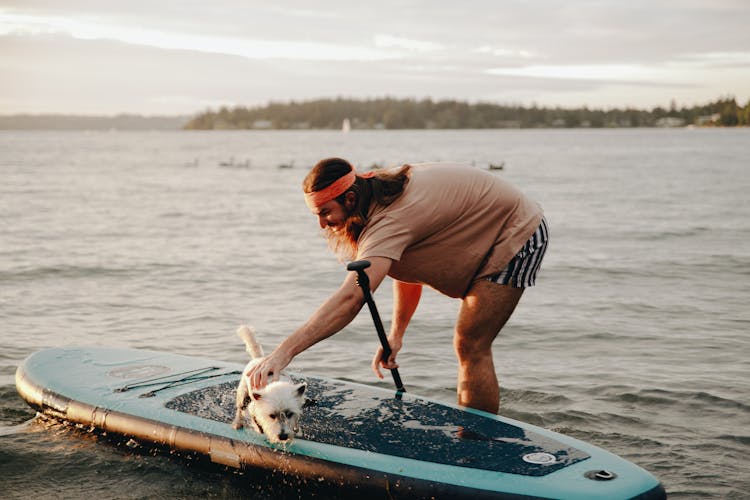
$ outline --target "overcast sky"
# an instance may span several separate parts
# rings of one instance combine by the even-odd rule
[[[327,97],[373,98],[382,96],[480,101],[508,104],[607,108],[668,106],[674,98],[678,106],[705,103],[730,94],[744,104],[750,97],[750,0],[567,0],[563,1],[503,0],[379,0],[241,1],[219,0],[0,0],[0,114],[22,113],[141,114],[191,114],[208,108]]]

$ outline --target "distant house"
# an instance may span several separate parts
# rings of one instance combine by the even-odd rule
[[[656,120],[654,124],[657,127],[666,128],[677,127],[681,127],[685,126],[685,120],[681,118],[677,117],[663,117]]]
[[[699,116],[695,121],[696,125],[701,125],[701,126],[714,124],[719,122],[721,115],[720,113],[716,113],[709,115]]]
[[[273,127],[272,121],[268,120],[255,120],[252,125],[253,130],[254,129],[269,129]]]
[[[552,121],[551,124],[552,127],[560,128],[564,128],[566,126],[566,122],[565,120],[561,118],[557,118]]]

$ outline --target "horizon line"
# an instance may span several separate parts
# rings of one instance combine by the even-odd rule
[[[629,110],[648,111],[658,108],[671,109],[673,98],[668,106],[657,105],[649,107],[641,107],[628,105],[622,106],[614,105],[610,107],[591,107],[585,104],[579,106],[539,105],[535,103],[527,104],[512,104],[478,100],[474,101],[454,98],[433,99],[429,97],[419,98],[407,97],[403,98],[386,96],[382,97],[352,98],[338,96],[336,97],[324,97],[309,99],[296,99],[268,100],[265,104],[247,105],[239,104],[220,106],[215,110],[240,108],[249,109],[261,109],[274,104],[288,105],[309,103],[323,101],[346,101],[365,102],[385,100],[392,100],[400,102],[416,102],[431,101],[436,103],[447,102],[456,102],[466,104],[471,106],[484,105],[513,108],[567,110],[611,111],[616,110]],[[213,108],[207,108],[198,111],[169,114],[152,114],[124,111],[108,113],[84,113],[56,111],[52,112],[26,112],[0,113],[0,117],[6,118],[26,116],[31,117],[63,117],[86,118],[108,118],[129,117],[150,118],[154,119],[163,118],[188,118],[197,116],[202,114],[215,112]],[[690,105],[684,104],[675,107],[676,110],[706,105],[726,100],[734,99],[738,106],[743,106],[734,94],[726,94],[709,101]],[[750,106],[750,97],[746,103]]]

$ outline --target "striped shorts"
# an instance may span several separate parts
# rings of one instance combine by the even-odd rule
[[[513,288],[524,288],[534,286],[537,273],[543,259],[548,244],[549,232],[546,219],[543,217],[539,226],[535,232],[524,245],[518,253],[514,256],[506,267],[500,273],[484,278],[490,281],[501,284],[506,285],[510,284]]]

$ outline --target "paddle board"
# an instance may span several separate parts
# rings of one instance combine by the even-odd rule
[[[637,466],[588,443],[521,422],[416,396],[328,378],[304,376],[308,386],[300,433],[290,445],[274,445],[251,429],[233,430],[234,394],[243,365],[166,353],[128,349],[68,347],[43,350],[29,356],[17,370],[16,383],[19,393],[34,409],[54,417],[165,446],[170,449],[203,454],[213,462],[237,468],[260,469],[283,475],[286,483],[298,481],[300,485],[322,482],[365,496],[405,498],[475,498],[665,499],[664,487],[650,474]]]

